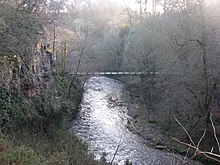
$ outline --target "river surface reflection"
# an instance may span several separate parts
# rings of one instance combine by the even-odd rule
[[[121,100],[121,96],[123,85],[118,81],[105,77],[92,77],[88,79],[85,85],[85,90],[83,100],[81,104],[81,110],[78,116],[74,121],[72,125],[72,131],[89,144],[89,148],[92,151],[98,160],[104,152],[108,155],[106,157],[108,161],[111,161],[118,146],[117,153],[113,161],[119,164],[119,165],[124,164],[125,159],[129,159],[135,165],[176,165],[181,164],[173,155],[165,152],[150,148],[144,145],[144,140],[137,135],[132,133],[126,128],[127,122],[126,107]]]

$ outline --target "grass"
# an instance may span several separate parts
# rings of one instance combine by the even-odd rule
[[[50,133],[51,134],[40,133],[24,132],[26,133],[16,132],[9,134],[11,135],[0,134],[0,165],[33,165],[37,164],[44,165],[103,165],[108,163],[103,162],[99,162],[94,159],[93,155],[89,154],[87,145],[73,135],[69,133],[66,130],[58,129]]]

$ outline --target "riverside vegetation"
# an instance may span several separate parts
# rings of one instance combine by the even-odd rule
[[[16,3],[13,1],[1,1],[0,4],[0,94],[0,165],[7,165],[11,164],[20,165],[33,165],[37,164],[48,165],[105,165],[107,164],[104,155],[100,161],[95,160],[93,154],[89,153],[87,145],[73,134],[69,133],[68,126],[68,121],[74,119],[78,113],[83,91],[83,84],[75,77],[71,77],[65,69],[66,45],[62,45],[61,51],[56,53],[60,56],[55,62],[54,57],[54,51],[50,50],[50,46],[44,43],[47,36],[45,30],[45,26],[46,18],[41,19],[39,16],[39,6],[34,6],[28,1],[21,1],[21,3]],[[125,164],[127,165],[132,164],[126,159]],[[43,4],[35,4],[41,6]],[[51,49],[55,50],[55,46]],[[59,4],[59,7],[63,5]]]
[[[94,158],[88,151],[87,145],[73,135],[68,132],[67,127],[68,120],[73,118],[77,114],[82,95],[82,90],[81,83],[75,80],[72,83],[72,79],[60,72],[60,68],[58,64],[54,73],[53,62],[51,57],[53,54],[48,48],[41,44],[39,50],[37,47],[38,42],[43,39],[44,34],[44,30],[42,26],[42,22],[34,11],[36,6],[31,9],[31,4],[24,2],[17,4],[13,1],[1,1],[0,6],[0,98],[0,165],[7,165],[11,164],[22,165],[32,165],[39,164],[46,165],[89,164],[105,164],[107,163],[97,162]],[[68,89],[70,82],[75,88]],[[72,93],[66,97],[68,92]]]
[[[147,71],[162,73],[142,78],[140,84],[129,86],[130,90],[134,90],[131,98],[141,104],[133,120],[139,130],[146,135],[146,126],[153,125],[167,133],[179,139],[187,148],[184,153],[192,152],[195,154],[192,158],[199,155],[207,156],[218,163],[220,162],[220,147],[219,143],[220,125],[220,95],[219,60],[220,48],[219,44],[220,36],[219,12],[220,0],[144,0],[134,1],[139,9],[133,9],[128,3],[122,8],[109,0],[93,2],[89,0],[71,0],[71,5],[65,0],[0,0],[0,7],[0,140],[0,161],[6,164],[14,163],[19,164],[33,164],[37,161],[48,164],[100,163],[93,160],[92,156],[88,156],[86,145],[65,131],[65,124],[68,118],[76,115],[81,96],[81,85],[76,81],[76,77],[72,78],[68,77],[66,73],[80,71],[84,72],[107,71]],[[158,144],[176,149],[178,143],[169,143],[169,141],[160,139]],[[182,127],[178,123],[175,118],[182,122]],[[183,127],[187,130],[189,134],[184,131]],[[66,147],[73,145],[73,148]]]
[[[64,120],[69,118],[78,111],[78,105],[80,102],[80,97],[75,94],[66,100],[62,99],[64,93],[65,93],[67,84],[69,81],[65,79],[61,82],[61,78],[57,78],[54,87],[45,91],[41,94],[30,99],[24,97],[11,91],[6,90],[4,87],[1,87],[1,95],[0,99],[1,111],[0,115],[3,120],[1,123],[0,146],[0,165],[14,164],[22,165],[45,164],[58,164],[62,165],[67,164],[98,164],[89,153],[88,155],[87,145],[73,135],[68,133],[68,132],[65,128]],[[79,85],[75,90],[71,91],[74,93],[82,93]]]

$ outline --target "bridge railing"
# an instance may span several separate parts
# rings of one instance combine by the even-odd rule
[[[121,71],[119,72],[80,72],[72,73],[70,74],[85,75],[157,75],[160,73],[158,72],[133,72]]]

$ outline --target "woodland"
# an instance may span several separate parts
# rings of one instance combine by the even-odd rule
[[[175,142],[187,147],[185,154],[189,154],[192,159],[197,157],[204,162],[220,163],[220,146],[219,142],[220,132],[220,2],[219,0],[132,0],[119,5],[117,1],[105,0],[15,0],[0,0],[0,164],[14,164],[18,165],[35,164],[107,164],[104,159],[97,162],[88,152],[88,146],[67,131],[69,119],[73,119],[78,113],[83,91],[83,82],[73,73],[82,72],[126,71],[139,72],[149,72],[158,73],[143,77],[137,88],[140,100],[142,120],[158,125],[172,136]],[[136,87],[128,86],[132,89]]]

